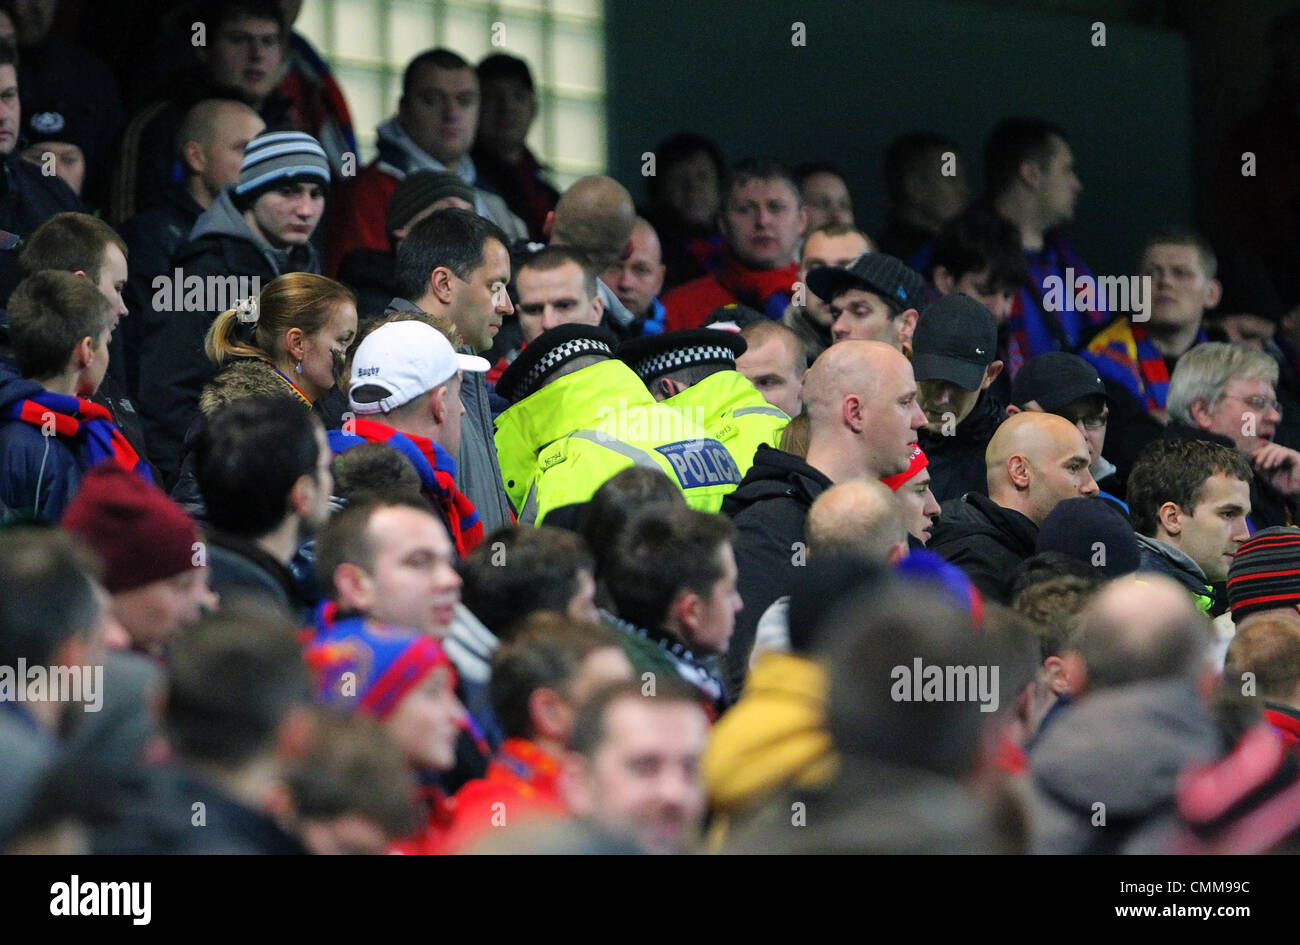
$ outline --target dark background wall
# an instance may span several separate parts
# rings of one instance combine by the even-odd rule
[[[1073,231],[1082,254],[1101,272],[1127,271],[1146,231],[1162,224],[1194,223],[1196,163],[1190,43],[1180,30],[1134,22],[1135,12],[1114,2],[1070,13],[1012,4],[919,0],[872,0],[866,3],[799,3],[759,0],[737,3],[611,0],[607,4],[610,171],[640,196],[641,155],[670,133],[691,129],[715,136],[729,161],[764,152],[790,162],[826,158],[843,167],[854,195],[860,224],[877,231],[885,207],[880,158],[891,137],[920,128],[950,135],[962,143],[975,191],[979,191],[981,141],[1000,117],[1036,113],[1059,123],[1071,137],[1084,190]],[[1106,46],[1092,46],[1093,21],[1106,23]],[[805,23],[807,46],[792,46],[792,23]],[[1206,28],[1229,29],[1227,16],[1203,15]]]

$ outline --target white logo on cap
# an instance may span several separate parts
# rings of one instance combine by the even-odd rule
[[[60,112],[42,112],[34,115],[31,120],[32,129],[42,134],[50,134],[62,131],[65,126],[65,118]]]
[[[985,353],[984,349],[977,347],[974,352],[978,355],[982,355]]]

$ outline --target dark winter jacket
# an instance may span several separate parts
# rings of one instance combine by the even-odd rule
[[[986,496],[969,492],[959,501],[946,506],[926,547],[962,568],[985,597],[1008,606],[1015,574],[1021,562],[1035,553],[1038,526],[1020,512],[999,506]]]
[[[302,623],[309,618],[314,602],[302,599],[291,570],[253,542],[213,530],[208,536],[207,548],[210,586],[223,599],[230,597],[257,597],[281,610],[284,615]]]
[[[88,462],[84,449],[61,437],[43,435],[41,428],[23,421],[0,419],[0,504],[15,512],[34,515],[56,522],[79,488],[81,476]],[[0,367],[0,413],[14,403],[42,393],[45,388]]]
[[[1170,578],[1186,588],[1192,595],[1198,609],[1214,617],[1227,611],[1226,594],[1221,587],[1216,594],[1216,589],[1207,582],[1203,570],[1187,555],[1173,546],[1139,534],[1137,538],[1140,556],[1140,570],[1158,573]]]
[[[119,325],[110,347],[112,369],[116,372],[119,361],[123,367],[120,377],[131,395],[138,396],[140,345],[146,326],[156,324],[147,317],[152,311],[155,292],[153,282],[156,277],[170,274],[170,262],[191,233],[203,209],[178,182],[169,186],[163,193],[160,201],[122,224],[117,230],[128,246],[128,283],[123,297],[129,314]]]
[[[382,315],[396,293],[395,278],[395,253],[390,250],[362,248],[350,251],[341,261],[337,276],[338,280],[353,290],[357,297],[358,320],[363,321]]]
[[[462,439],[459,453],[455,458],[458,471],[457,486],[470,498],[482,521],[484,534],[490,534],[498,528],[515,522],[504,486],[495,444],[495,430],[488,389],[481,373],[465,372],[460,397],[467,412],[462,420]],[[398,311],[422,311],[407,299],[393,298],[387,309]]]
[[[987,392],[981,394],[970,414],[960,422],[950,436],[932,432],[924,428],[918,431],[918,441],[928,460],[931,477],[931,488],[936,500],[943,506],[956,501],[970,491],[987,496],[985,453],[991,437],[1005,417],[1004,407]]]
[[[287,272],[320,272],[315,250],[309,245],[278,251],[254,235],[232,202],[227,189],[200,218],[187,241],[176,254],[166,275],[173,282],[178,268],[185,283],[198,276],[208,288],[203,305],[194,310],[173,311],[173,292],[165,293],[164,306],[150,308],[143,330],[140,363],[140,408],[145,420],[151,456],[168,484],[173,483],[179,467],[184,436],[197,412],[200,390],[216,369],[204,352],[205,335],[221,309],[206,306],[223,301],[228,308],[245,295],[257,293],[274,278]]]
[[[41,224],[58,213],[68,211],[79,212],[85,209],[80,200],[61,178],[43,176],[40,167],[22,159],[15,153],[0,164],[0,305],[6,305],[9,296],[20,280],[18,265],[19,246],[13,237],[26,239]]]
[[[751,468],[735,491],[724,498],[721,512],[732,519],[738,532],[733,546],[739,572],[738,587],[744,607],[736,616],[735,627],[726,659],[726,681],[733,698],[738,696],[747,670],[759,619],[770,604],[778,598],[790,593],[799,576],[798,567],[805,563],[805,519],[814,500],[833,484],[830,479],[799,457],[765,445],[759,445]]]
[[[1174,799],[1178,774],[1193,763],[1214,760],[1220,753],[1220,742],[1209,714],[1191,685],[1181,679],[1134,683],[1089,694],[1063,712],[1040,737],[1029,754],[1034,808],[1034,852],[1051,853],[1117,852],[1134,853],[1160,852],[1175,817]]]

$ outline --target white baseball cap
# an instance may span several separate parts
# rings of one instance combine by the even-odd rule
[[[359,402],[350,394],[351,409],[358,414],[374,414],[393,410],[444,384],[460,371],[482,373],[489,370],[490,364],[486,359],[456,352],[444,334],[425,322],[409,320],[388,323],[371,332],[358,347],[353,360],[350,382],[350,391],[373,386],[388,392],[382,399]]]

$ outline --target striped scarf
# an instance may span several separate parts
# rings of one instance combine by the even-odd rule
[[[1144,327],[1124,319],[1098,335],[1088,347],[1089,353],[1105,358],[1118,366],[1125,375],[1125,385],[1144,405],[1148,412],[1156,413],[1166,408],[1170,376],[1164,357]],[[1202,328],[1192,346],[1207,342],[1207,337]]]
[[[402,433],[381,423],[362,418],[349,421],[344,430],[329,431],[330,450],[337,455],[363,443],[384,443],[395,448],[414,465],[420,478],[425,496],[442,509],[458,553],[462,558],[483,541],[483,525],[473,503],[455,486],[456,462],[442,447],[428,438]]]
[[[44,391],[23,400],[14,402],[5,409],[4,416],[44,429],[52,422],[54,434],[76,446],[85,446],[87,460],[86,469],[111,460],[129,471],[134,471],[146,481],[153,482],[148,465],[142,462],[134,449],[112,422],[111,414],[105,407],[81,398]]]
[[[1025,361],[1037,354],[1053,350],[1076,351],[1094,330],[1105,325],[1111,318],[1103,299],[1095,299],[1092,307],[1084,311],[1073,311],[1075,287],[1068,284],[1064,286],[1067,311],[1051,312],[1043,310],[1042,303],[1046,290],[1045,281],[1050,276],[1057,276],[1064,281],[1067,269],[1072,269],[1075,277],[1082,276],[1093,278],[1093,272],[1061,236],[1053,234],[1047,237],[1040,252],[1025,251],[1030,278],[1016,296],[1008,322],[1010,332],[1008,349],[1010,374],[1014,377]]]

